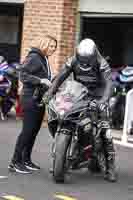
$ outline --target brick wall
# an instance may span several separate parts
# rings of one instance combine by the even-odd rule
[[[76,20],[77,14],[78,0],[26,0],[25,4],[24,13],[23,32],[21,57],[24,58],[27,53],[28,50],[34,40],[38,40],[38,38],[43,36],[46,33],[50,34],[56,37],[58,41],[58,47],[56,53],[51,57],[50,61],[54,69],[55,73],[66,59],[66,57],[72,55],[75,43]]]

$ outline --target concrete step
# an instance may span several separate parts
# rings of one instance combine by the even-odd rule
[[[122,135],[122,130],[118,130],[112,129],[112,135],[114,139],[120,140]]]
[[[121,137],[123,133],[122,134],[122,130],[118,130],[112,129],[112,133],[113,139],[120,140],[121,140]],[[133,135],[128,135],[128,141],[129,143],[133,143]]]

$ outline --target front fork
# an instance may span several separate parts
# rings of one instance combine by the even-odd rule
[[[62,127],[63,126],[59,125],[57,130],[55,134],[54,141],[53,139],[51,150],[51,156],[54,157],[55,155],[56,143],[56,139],[59,134],[71,135],[71,130],[70,130],[66,128],[62,128]]]

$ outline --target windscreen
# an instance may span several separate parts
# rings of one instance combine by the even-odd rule
[[[88,91],[86,87],[78,82],[77,82],[73,80],[72,81],[68,80],[64,82],[59,89],[59,90],[56,94],[56,96],[52,99],[50,103],[53,108],[58,112],[69,112],[75,109],[78,109],[87,105],[88,95]]]

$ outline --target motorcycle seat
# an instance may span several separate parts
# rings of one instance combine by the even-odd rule
[[[126,83],[133,82],[133,76],[126,76],[122,74],[120,74],[119,78],[121,82]]]
[[[121,73],[125,76],[133,76],[133,67],[132,66],[128,66],[122,70]]]

